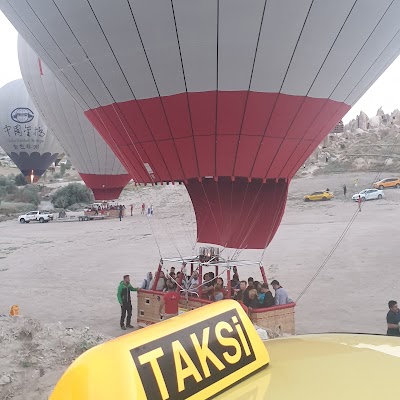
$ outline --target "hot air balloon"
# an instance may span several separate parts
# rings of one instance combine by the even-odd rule
[[[48,129],[30,97],[22,79],[18,79],[7,84],[0,89],[0,122],[1,126],[0,141],[1,146],[26,178],[28,182],[35,183],[46,170],[59,156],[63,151],[52,131]]]
[[[137,182],[179,181],[186,185],[195,209],[199,241],[235,248],[264,248],[272,239],[283,215],[289,182],[298,169],[333,127],[400,53],[400,0],[334,0],[202,0],[79,1],[1,0],[1,8],[20,33],[43,59],[83,108],[87,117],[119,157]]]
[[[36,54],[20,36],[18,42],[18,52],[21,72],[27,88],[35,104],[46,121],[47,126],[51,127],[64,149],[68,152],[68,156],[86,184],[93,192],[96,200],[110,200],[118,198],[122,190],[131,179],[125,169],[109,147],[84,115],[83,111],[70,94],[58,80],[44,62],[40,60]]]

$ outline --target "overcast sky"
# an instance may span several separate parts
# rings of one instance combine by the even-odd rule
[[[377,109],[382,106],[385,112],[389,113],[398,107],[400,110],[400,56],[385,72],[375,83],[369,90],[355,105],[344,118],[344,122],[346,123],[357,115],[362,109],[370,117],[376,114]],[[9,22],[5,16],[0,12],[0,54],[2,60],[0,74],[0,87],[11,81],[21,77],[20,72],[17,53],[17,32]]]

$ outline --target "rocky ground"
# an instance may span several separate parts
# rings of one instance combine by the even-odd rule
[[[34,319],[23,317],[14,317],[0,316],[0,400],[28,400],[47,399],[51,392],[55,383],[61,376],[67,366],[78,356],[90,348],[110,338],[90,331],[87,327],[79,329],[67,329],[60,323],[44,324]]]

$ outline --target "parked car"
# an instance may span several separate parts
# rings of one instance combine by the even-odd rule
[[[358,201],[358,199],[361,195],[361,199],[364,201],[380,199],[382,199],[384,196],[383,190],[377,189],[365,189],[360,192],[352,196],[352,200],[354,201]]]
[[[382,190],[385,188],[392,188],[390,187],[400,188],[400,179],[398,178],[386,178],[374,183],[373,186],[374,188]]]
[[[317,191],[319,192],[315,192],[309,195],[304,196],[304,200],[305,202],[314,201],[326,201],[331,199],[334,197],[332,192],[327,191]]]
[[[27,213],[22,215],[20,215],[17,220],[21,223],[28,223],[32,221],[36,221],[41,223],[48,222],[53,219],[51,218],[49,214],[44,211],[31,211]]]

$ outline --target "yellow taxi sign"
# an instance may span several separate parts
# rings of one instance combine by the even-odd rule
[[[269,361],[267,350],[241,306],[233,300],[224,300],[192,311],[163,322],[118,338],[89,350],[78,358],[68,369],[56,386],[49,400],[108,400],[116,398],[147,399],[152,400],[207,399],[230,387],[251,374],[268,365]]]

